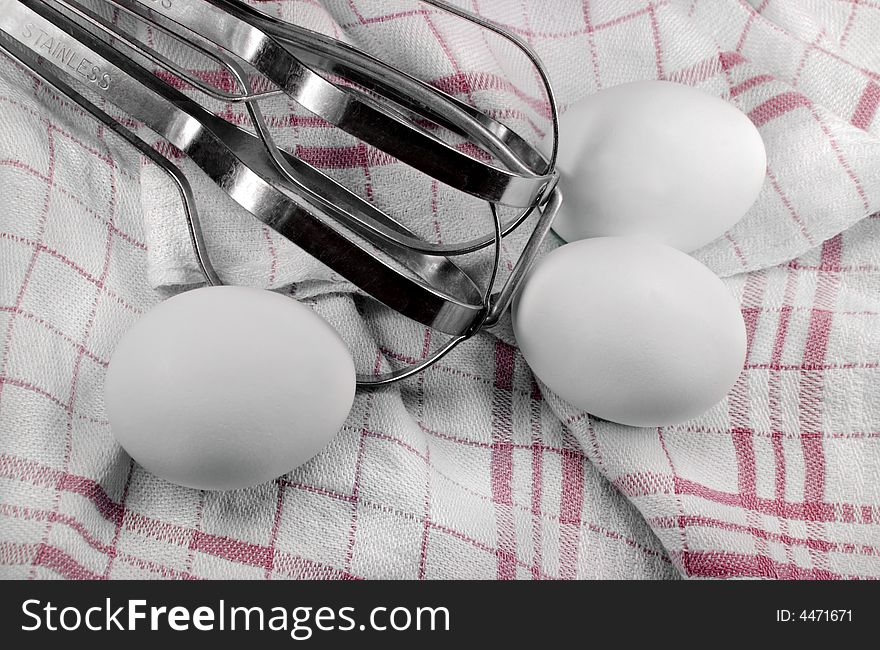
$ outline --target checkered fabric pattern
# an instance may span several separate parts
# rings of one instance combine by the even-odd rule
[[[750,115],[767,142],[770,169],[763,194],[741,224],[696,255],[723,277],[741,302],[750,338],[746,369],[726,400],[693,422],[657,430],[628,428],[590,419],[538,385],[518,351],[507,322],[493,335],[483,334],[423,375],[391,390],[359,394],[348,422],[326,451],[292,474],[250,490],[209,494],[166,484],[134,464],[110,435],[101,394],[108,358],[128,326],[169,292],[199,280],[167,179],[65,99],[4,58],[0,65],[0,576],[30,578],[596,578],[751,577],[784,578],[880,577],[880,219],[880,48],[880,5],[869,0],[462,0],[461,5],[506,25],[534,45],[546,61],[563,107],[602,88],[637,79],[669,78],[722,96]],[[488,110],[537,142],[547,129],[547,111],[536,78],[508,46],[415,2],[376,0],[258,2],[260,9],[345,38]],[[439,335],[351,295],[351,287],[211,190],[195,173],[211,256],[228,281],[283,290],[313,306],[338,328],[365,369],[422,358],[439,344]],[[279,142],[437,241],[454,241],[488,225],[484,207],[418,175],[281,99],[264,108]],[[505,269],[515,262],[520,238],[505,245]],[[219,107],[229,120],[244,120],[237,108]]]

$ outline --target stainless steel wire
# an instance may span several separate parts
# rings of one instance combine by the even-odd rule
[[[384,386],[408,378],[430,367],[476,333],[497,324],[532,265],[561,202],[555,169],[558,146],[558,110],[546,70],[530,46],[500,27],[440,0],[420,0],[498,34],[513,43],[534,65],[545,89],[552,124],[553,146],[549,160],[504,125],[422,81],[345,44],[266,15],[238,0],[177,0],[168,7],[138,0],[104,0],[106,6],[119,9],[219,64],[235,82],[237,92],[228,92],[207,84],[167,56],[76,0],[0,0],[0,48],[51,84],[147,156],[170,176],[180,193],[192,249],[208,284],[221,284],[203,240],[194,193],[183,171],[73,87],[85,85],[180,148],[226,193],[256,217],[318,258],[376,299],[408,317],[452,336],[439,349],[418,363],[375,376],[358,376],[360,387]],[[492,233],[458,244],[435,245],[422,240],[398,222],[276,144],[258,102],[282,92],[330,122],[461,191],[485,199],[492,215]],[[256,136],[228,123],[168,84],[139,62],[140,56],[215,100],[243,103]],[[523,253],[502,289],[495,293],[503,238],[536,211],[541,212]],[[492,154],[501,167],[463,155],[416,123],[421,119],[433,121]],[[482,291],[449,257],[470,253],[493,245],[491,275]],[[369,96],[349,87],[337,87],[308,67],[345,78],[373,92]],[[277,86],[277,90],[254,92],[244,64]],[[511,222],[502,223],[496,202],[524,208]],[[390,135],[382,132],[390,125],[397,127]]]

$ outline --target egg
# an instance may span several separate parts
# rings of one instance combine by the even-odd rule
[[[662,81],[641,81],[604,89],[573,105],[561,118],[559,160],[560,188],[566,200],[556,219],[554,231],[567,242],[591,237],[642,235],[690,253],[723,235],[745,215],[760,193],[765,179],[767,159],[761,135],[746,115],[726,101],[685,85]]]
[[[735,383],[743,367],[746,349],[746,330],[739,306],[722,281],[703,265],[682,251],[643,239],[610,237],[583,240],[554,249],[530,274],[514,306],[513,323],[518,344],[532,371],[557,395],[574,406],[600,418],[632,426],[660,426],[680,423],[698,416],[722,400]]]
[[[312,310],[283,295],[253,288],[225,286],[191,290],[164,301],[145,314],[123,337],[111,358],[105,381],[104,395],[111,431],[123,448],[145,469],[175,484],[201,489],[224,490],[248,487],[271,480],[299,466],[321,451],[345,423],[353,402],[356,384],[354,364],[347,348],[335,330]]]

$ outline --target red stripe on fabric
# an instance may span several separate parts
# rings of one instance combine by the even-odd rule
[[[826,570],[805,568],[792,564],[784,564],[762,555],[751,555],[723,552],[691,552],[682,553],[682,563],[688,574],[692,576],[714,578],[743,577],[753,577],[779,579],[814,580],[831,580],[842,579],[840,575]]]
[[[478,448],[491,449],[493,445],[491,443],[467,439],[463,437],[434,430],[427,427],[423,423],[419,423],[419,426],[422,431],[431,436],[454,443]],[[542,444],[540,446],[543,451],[560,455],[573,451],[574,450]],[[511,444],[512,449],[530,451],[534,445],[532,444]]]
[[[850,33],[857,11],[857,9],[862,0],[850,0],[851,4],[850,10],[845,24],[839,39],[839,44],[841,48],[845,45],[849,37]]]
[[[428,10],[424,8],[411,10],[405,10],[383,15],[368,17],[363,16],[357,9],[355,4],[351,2],[350,7],[354,12],[358,19],[358,24],[362,26],[367,26],[372,24],[376,24],[393,21],[402,18],[413,16],[424,16],[428,14]],[[358,25],[353,23],[339,25],[342,30],[347,30]]]
[[[343,147],[311,146],[297,145],[295,152],[296,156],[314,166],[324,169],[349,169],[361,167],[365,165],[376,166],[387,165],[396,162],[394,158],[372,147],[367,147],[361,143],[355,146]]]
[[[0,393],[5,385],[14,386],[21,389],[32,392],[47,399],[66,412],[70,411],[70,405],[66,403],[56,396],[53,395],[44,389],[26,382],[8,377],[0,376]]]
[[[737,460],[738,472],[738,488],[741,494],[747,499],[756,495],[757,476],[756,471],[756,458],[752,440],[753,432],[747,428],[736,428],[731,433]]]
[[[719,57],[723,70],[727,71],[734,67],[743,63],[746,61],[745,57],[738,52],[733,51],[720,52]]]
[[[808,332],[807,345],[805,350],[803,363],[806,368],[822,368],[827,351],[829,334],[831,329],[834,315],[833,311],[821,309],[814,309],[811,315]]]
[[[79,580],[99,580],[104,578],[102,576],[84,567],[62,550],[50,545],[46,543],[41,543],[38,548],[37,552],[33,561],[33,567],[41,566],[52,570],[68,579]]]
[[[821,434],[805,434],[801,436],[805,467],[804,500],[809,503],[819,503],[823,501],[825,494],[825,456]]]
[[[675,477],[675,489],[678,494],[693,496],[725,505],[751,509],[765,514],[806,521],[833,521],[837,519],[834,506],[830,504],[818,501],[798,503],[756,497],[747,501],[741,494],[724,492],[681,477]]]
[[[495,347],[495,388],[493,400],[493,442],[491,450],[491,490],[496,513],[499,550],[503,551],[498,557],[497,577],[501,580],[511,580],[516,578],[516,565],[509,560],[516,556],[516,546],[514,524],[511,508],[512,502],[513,454],[511,421],[513,380],[515,368],[515,348],[498,340]]]
[[[577,574],[582,516],[584,481],[584,468],[583,459],[579,456],[566,454],[562,456],[562,490],[560,508],[560,519],[561,531],[560,535],[561,577],[565,579],[575,579]]]
[[[763,527],[747,526],[715,518],[698,515],[680,516],[677,521],[670,517],[654,519],[650,520],[652,524],[668,527],[679,525],[695,526],[750,534],[762,540],[778,542],[787,546],[800,546],[823,552],[835,551],[863,555],[880,556],[880,550],[874,547],[849,543],[839,543],[817,538],[801,538],[795,537],[785,532],[779,533],[769,531]]]
[[[116,164],[112,157],[105,152],[99,151],[62,128],[57,124],[48,122],[45,114],[36,110],[31,106],[7,97],[0,97],[0,103],[7,103],[27,112],[42,122],[46,123],[50,133],[56,133],[64,137],[100,161],[115,169],[117,173],[128,176],[138,181],[139,177]],[[130,128],[137,128],[138,124],[126,117],[114,116],[120,123]],[[50,91],[45,93],[54,99],[58,100],[62,99]],[[54,181],[49,181],[55,189]],[[50,143],[50,147],[54,147],[54,143]],[[43,89],[48,88],[43,85]]]
[[[805,502],[820,502],[824,501],[826,475],[825,458],[822,436],[823,379],[821,370],[803,372],[800,387],[800,399],[801,441],[805,465],[804,498]],[[834,314],[831,310],[834,304],[839,280],[835,273],[840,267],[842,256],[842,234],[823,243],[821,255],[821,268],[815,299],[816,308],[812,310],[808,327],[807,340],[803,358],[804,365],[821,367],[825,362]]]
[[[5,542],[0,542],[0,564],[9,565],[31,564],[30,556],[33,555],[32,550],[36,552],[38,544],[13,544]],[[195,577],[160,564],[139,558],[118,553],[118,559],[125,563],[157,574],[164,578],[193,580]],[[88,571],[82,567],[71,567],[70,562],[74,561],[62,551],[57,550],[45,557],[53,566],[48,567],[68,579],[86,579],[90,576],[83,576],[83,571]],[[49,511],[43,511],[46,516],[51,515]],[[72,571],[72,575],[66,575]],[[99,575],[96,579],[102,579]]]
[[[867,84],[854,111],[851,124],[861,129],[866,130],[870,127],[876,115],[878,107],[880,104],[880,84],[872,80],[867,83]]]
[[[543,454],[537,441],[532,450],[532,490],[531,501],[533,536],[533,567],[532,571],[533,579],[539,579],[542,563],[542,500],[543,488],[542,484],[543,474]]]
[[[745,43],[747,37],[750,31],[752,24],[757,14],[752,12],[747,19],[736,45],[736,52],[739,53],[743,50]]]
[[[119,555],[118,559],[127,564],[160,575],[163,579],[185,580],[194,581],[203,579],[192,575],[185,571],[181,571],[162,565],[158,563],[127,555]]]
[[[101,485],[94,481],[80,476],[64,473],[59,478],[56,489],[78,494],[90,500],[104,517],[117,525],[121,524],[124,511],[122,506],[112,500]]]
[[[780,417],[779,388],[780,377],[778,370],[770,373],[767,383],[768,399],[770,410],[770,425],[772,428],[774,473],[775,485],[774,496],[780,503],[785,497],[785,459],[781,444],[781,438],[777,435],[781,429]],[[779,311],[779,319],[771,353],[771,365],[775,368],[780,365],[792,310],[790,306],[794,296],[794,282],[798,279],[795,274],[789,273],[786,279],[783,306]],[[763,524],[757,516],[757,499],[751,498],[750,508],[752,509],[746,516],[752,528],[760,528]],[[766,276],[762,276],[761,291],[756,293],[752,298],[757,305],[765,304]],[[761,536],[754,534],[756,552],[766,554],[768,550],[766,542]],[[790,550],[786,548],[786,559],[791,562]],[[774,510],[778,513],[779,505],[775,504]],[[780,525],[785,526],[784,522]]]
[[[5,159],[0,161],[0,166],[6,166],[26,172],[35,177],[47,183],[51,182],[50,181],[49,177],[43,174],[30,165],[18,160]]]
[[[511,482],[513,467],[513,453],[512,444],[505,442],[498,442],[493,446],[492,455],[492,484],[493,500],[497,503],[505,505],[512,505],[512,495]]]
[[[105,242],[103,263],[101,273],[97,283],[89,314],[75,358],[68,396],[69,407],[67,417],[62,468],[67,477],[73,452],[73,437],[74,409],[79,393],[79,381],[86,341],[88,341],[96,321],[99,306],[103,293],[103,288],[110,271],[110,264],[113,248],[113,231],[108,227]],[[110,166],[110,186],[108,223],[112,225],[115,221],[117,206],[115,166]],[[45,544],[49,542],[55,521],[49,520],[40,543]],[[56,493],[53,499],[53,511],[57,513],[61,505],[63,490],[56,488]],[[117,519],[113,546],[115,546],[122,521]],[[114,557],[111,553],[109,558],[104,577],[110,572]],[[126,482],[121,508],[124,513],[124,499],[128,491]]]
[[[432,485],[432,469],[430,455],[430,445],[426,444],[423,460],[425,473],[424,483],[425,487],[425,492],[423,504],[423,521],[418,574],[418,579],[424,580],[427,575],[430,529],[428,523],[431,519]],[[419,419],[424,419],[425,407],[425,373],[418,377],[418,407]],[[432,210],[433,222],[436,229],[437,242],[442,243],[439,225],[437,218],[437,183],[432,181]],[[433,335],[431,328],[425,328],[423,339],[422,358],[427,358],[430,353]],[[419,455],[417,450],[413,450],[415,454]]]
[[[437,42],[440,46],[453,68],[456,77],[463,77],[460,65],[455,55],[454,48],[450,46],[442,34],[437,28],[429,13],[425,12],[423,16],[424,21],[435,37]],[[464,93],[467,97],[469,103],[474,106],[474,100],[470,83],[466,81],[467,87]]]
[[[772,98],[759,105],[749,113],[749,117],[756,126],[761,126],[772,120],[777,118],[800,107],[808,107],[811,105],[809,99],[803,95],[793,91],[783,93]]]
[[[582,521],[582,514],[584,479],[584,466],[582,457],[574,454],[567,454],[562,456],[562,495],[560,507],[560,523],[567,524],[580,525]]]
[[[227,71],[223,69],[212,70],[208,69],[192,69],[191,73],[209,86],[230,93],[236,91],[236,84],[231,74]],[[192,86],[175,75],[163,70],[159,70],[155,72],[156,76],[177,89],[185,89]]]
[[[820,266],[815,270],[826,272],[840,272],[842,268],[842,259],[843,237],[841,233],[823,243],[821,251]]]
[[[596,45],[596,41],[594,33],[594,28],[591,17],[591,4],[590,0],[583,0],[582,7],[582,11],[584,23],[586,30],[586,34],[590,52],[593,75],[598,89],[602,89],[602,84],[599,66],[598,54]]]
[[[791,86],[798,86],[799,84],[800,78],[812,53],[825,36],[824,30],[819,32],[813,40],[804,50],[790,82]]]
[[[783,435],[781,431],[773,431],[771,437],[772,445],[774,454],[775,474],[775,497],[779,503],[785,501],[786,478],[786,466],[783,439]]]
[[[260,567],[271,566],[272,556],[272,549],[262,546],[223,536],[214,535],[200,531],[194,531],[189,547],[197,551],[208,553],[215,556],[235,562]]]
[[[731,97],[735,97],[751,89],[763,84],[774,80],[775,79],[772,75],[766,74],[757,75],[746,80],[732,87],[729,92]]]
[[[656,11],[654,5],[650,3],[647,6],[647,12],[649,17],[652,34],[652,38],[654,43],[655,66],[658,79],[663,79],[665,75],[663,63],[663,51],[661,43],[659,26],[656,15]]]
[[[532,483],[531,500],[533,559],[532,577],[536,580],[540,579],[543,562],[543,526],[544,522],[542,502],[543,496],[543,464],[544,454],[542,446],[543,441],[542,428],[542,405],[543,399],[537,381],[533,375],[530,385],[530,411],[532,442]]]
[[[511,346],[505,343],[499,341],[496,345],[495,350],[495,386],[503,390],[509,391],[513,389],[513,381],[515,366],[515,349]]]
[[[277,249],[276,248],[272,236],[272,231],[267,225],[262,225],[261,229],[266,243],[270,258],[270,263],[269,274],[267,280],[267,285],[271,287],[275,283],[277,275],[278,259]]]

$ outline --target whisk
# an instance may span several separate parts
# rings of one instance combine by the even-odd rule
[[[236,203],[378,301],[405,316],[450,336],[449,340],[425,360],[378,376],[358,376],[359,387],[374,387],[397,382],[425,370],[475,334],[497,324],[525,278],[545,238],[563,197],[557,188],[558,114],[553,92],[543,65],[529,46],[507,30],[440,0],[420,1],[468,21],[511,41],[534,65],[546,93],[552,124],[552,149],[547,157],[503,123],[429,84],[350,45],[268,15],[239,0],[101,0],[96,4],[119,11],[214,61],[236,82],[233,93],[206,83],[136,35],[77,0],[0,0],[0,49],[68,97],[154,162],[173,180],[181,198],[191,242],[200,270],[209,285],[223,284],[202,238],[195,193],[182,169],[89,98],[95,94],[154,131],[185,154]],[[462,242],[439,244],[425,241],[390,215],[275,143],[261,111],[260,101],[282,93],[320,118],[428,176],[488,204],[493,230]],[[239,128],[179,90],[163,76],[171,75],[210,99],[243,104],[254,132]],[[504,285],[496,291],[503,238],[522,226],[537,211],[538,217],[520,257]],[[492,247],[495,251],[491,271],[483,289],[453,258]],[[439,137],[432,127],[440,127],[489,155],[483,160]],[[502,222],[498,206],[517,209],[516,216]],[[251,81],[253,73],[267,82],[258,88]]]

